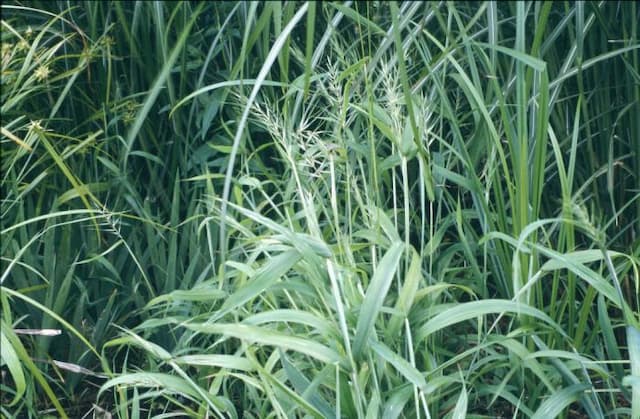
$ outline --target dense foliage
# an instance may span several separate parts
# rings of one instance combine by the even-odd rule
[[[2,417],[171,417],[286,418],[640,417],[640,71],[639,10],[635,2],[99,2],[33,1],[2,4],[1,263]]]

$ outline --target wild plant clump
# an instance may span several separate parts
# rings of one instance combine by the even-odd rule
[[[2,3],[0,240],[1,410],[2,417],[90,417],[351,418],[640,417],[640,108],[638,8],[634,2],[569,3],[551,2],[34,2]]]

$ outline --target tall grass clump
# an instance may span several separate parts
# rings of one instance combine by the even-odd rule
[[[462,418],[467,417],[640,417],[640,103],[638,9],[633,2],[390,2],[210,2],[35,2],[3,5],[2,124],[2,327],[3,415],[15,416],[228,417]]]

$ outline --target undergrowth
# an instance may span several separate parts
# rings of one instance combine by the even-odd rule
[[[308,2],[31,2],[2,4],[1,273],[2,417],[267,417],[424,418],[502,417],[563,418],[640,417],[640,92],[638,26],[640,15],[635,2]]]

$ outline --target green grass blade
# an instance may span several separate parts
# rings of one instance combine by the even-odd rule
[[[467,417],[468,399],[467,391],[463,380],[463,387],[461,391],[457,401],[453,412],[451,418],[454,419],[464,419]]]
[[[425,390],[427,386],[426,378],[413,366],[407,361],[389,348],[389,347],[382,343],[370,340],[369,345],[377,355],[392,365],[408,380],[416,387],[421,390]]]
[[[229,296],[221,308],[221,314],[217,315],[220,317],[225,313],[242,305],[251,299],[268,289],[294,266],[300,260],[301,256],[299,252],[295,249],[291,249],[273,258],[260,268],[253,279],[241,288]]]
[[[311,340],[289,335],[284,333],[272,331],[264,328],[240,324],[227,324],[217,323],[213,324],[203,323],[187,323],[185,325],[188,329],[207,334],[219,334],[263,345],[270,345],[290,350],[304,354],[328,364],[339,363],[343,360],[336,351],[328,347]]]
[[[6,287],[0,287],[0,292],[6,293],[14,297],[18,298],[42,311],[45,314],[51,317],[57,321],[73,334],[83,343],[100,359],[100,354],[86,338],[75,328],[63,318],[37,301],[21,293]]]
[[[532,419],[544,419],[558,417],[562,412],[567,407],[578,399],[581,393],[590,388],[590,386],[585,384],[575,384],[564,388],[556,392],[543,402],[532,417]]]
[[[244,109],[238,124],[233,142],[226,173],[222,196],[222,207],[221,209],[222,217],[219,228],[220,236],[220,250],[222,270],[222,275],[224,272],[224,262],[227,258],[226,249],[227,243],[225,222],[226,222],[227,209],[235,160],[249,115],[251,108],[265,79],[273,64],[278,57],[285,43],[291,32],[307,11],[309,4],[307,1],[297,12],[276,39],[264,62],[256,79],[256,83],[253,88]]]
[[[245,358],[233,355],[215,354],[197,354],[195,355],[186,355],[173,358],[174,362],[181,364],[197,366],[219,367],[224,369],[235,370],[250,372],[255,370],[253,363]]]
[[[429,320],[417,331],[416,340],[421,341],[433,333],[460,322],[493,313],[511,313],[522,314],[537,318],[557,330],[560,334],[564,334],[562,328],[551,319],[548,315],[537,309],[527,305],[507,300],[491,299],[483,300],[459,304],[442,312]]]
[[[308,97],[310,84],[311,74],[313,69],[313,65],[312,61],[314,45],[315,24],[316,20],[316,8],[317,4],[314,2],[309,2],[309,9],[307,14],[306,31],[305,54],[306,59],[305,60],[304,89],[304,98]]]
[[[421,271],[422,259],[416,250],[411,247],[412,258],[408,270],[405,275],[405,279],[401,289],[400,289],[394,309],[397,314],[393,314],[389,322],[387,337],[395,337],[400,329],[410,310],[416,296],[417,291],[423,279]]]
[[[0,322],[2,329],[2,335],[7,339],[10,346],[11,346],[22,363],[25,364],[30,373],[42,388],[60,416],[65,419],[69,417],[56,395],[41,372],[32,360],[26,349],[22,344],[19,339],[6,323],[3,318]]]
[[[353,354],[356,359],[360,356],[374,329],[375,322],[378,314],[383,305],[385,297],[396,273],[403,250],[404,246],[403,242],[396,242],[390,248],[377,266],[370,283],[361,307],[353,343]]]
[[[14,406],[22,397],[26,389],[26,385],[25,376],[21,365],[19,357],[9,340],[5,335],[5,323],[2,321],[2,328],[0,331],[0,356],[4,365],[6,365],[9,370],[12,379],[15,384],[15,395],[13,400],[8,403],[8,407]]]
[[[126,148],[123,159],[123,166],[126,171],[127,166],[128,157],[132,150],[133,144],[158,97],[172,70],[174,65],[186,43],[189,36],[191,28],[195,22],[199,14],[203,11],[205,4],[201,3],[193,13],[188,23],[180,35],[168,59],[164,64],[147,95],[143,105],[138,112],[132,125],[127,134],[126,141]]]
[[[626,329],[628,349],[629,353],[630,369],[631,377],[635,378],[631,384],[632,390],[632,417],[635,418],[640,417],[640,330],[632,326],[627,326]]]

